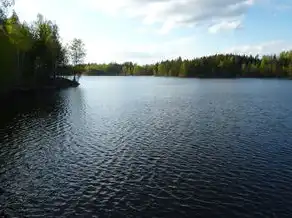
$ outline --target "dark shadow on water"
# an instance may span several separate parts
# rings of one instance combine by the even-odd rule
[[[43,116],[50,113],[56,109],[56,107],[59,107],[63,104],[60,104],[61,98],[59,91],[41,91],[43,92],[30,93],[26,93],[14,95],[11,95],[1,99],[0,120],[1,120],[0,124],[0,128],[3,128],[10,123],[15,121],[22,116],[24,116],[29,113],[41,114]]]
[[[1,144],[13,139],[20,137],[19,134],[23,134],[32,128],[36,131],[44,125],[51,125],[53,129],[56,125],[51,124],[63,122],[71,117],[69,122],[80,122],[82,115],[81,115],[83,103],[82,90],[79,88],[70,88],[63,90],[56,91],[58,90],[33,92],[7,96],[5,98],[1,97],[0,118],[0,140]],[[40,122],[44,124],[39,125]]]
[[[19,126],[25,126],[25,123],[38,122],[39,119],[50,120],[56,120],[53,122],[57,122],[65,116],[69,116],[73,115],[73,120],[77,121],[81,119],[83,110],[84,102],[82,90],[79,88],[68,88],[70,89],[56,91],[58,90],[42,91],[35,92],[10,95],[0,99],[1,103],[0,112],[0,129],[2,133],[7,133],[11,132],[16,133]]]

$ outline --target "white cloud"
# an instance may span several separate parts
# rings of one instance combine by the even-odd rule
[[[257,44],[253,44],[237,46],[226,50],[225,52],[228,53],[243,54],[254,55],[258,55],[277,54],[283,51],[292,49],[292,42],[285,41],[281,40],[273,40],[275,41],[270,41]]]
[[[105,0],[87,0],[90,4],[93,7],[104,12],[114,14],[122,14],[131,17],[140,17],[145,25],[149,25],[157,23],[162,26],[161,32],[165,33],[174,28],[180,26],[184,26],[204,24],[213,24],[214,26],[223,25],[222,23],[229,24],[227,29],[232,29],[237,27],[242,21],[248,9],[253,5],[254,1],[252,0],[118,0],[120,1],[112,0],[103,1]],[[222,29],[217,27],[218,31]]]
[[[213,25],[208,29],[210,33],[216,33],[220,31],[234,29],[238,29],[242,27],[242,25],[240,21],[239,20],[236,20],[232,21],[223,21],[214,25]]]

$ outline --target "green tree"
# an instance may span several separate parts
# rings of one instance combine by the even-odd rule
[[[188,71],[187,67],[187,63],[185,60],[181,65],[179,72],[179,76],[182,77],[186,77],[187,75],[187,71]]]
[[[86,55],[85,46],[85,45],[81,39],[74,38],[70,46],[69,47],[70,51],[70,55],[72,63],[74,68],[73,73],[74,77],[74,81],[76,81],[76,77],[78,68],[78,65],[81,65],[83,62]],[[79,76],[81,72],[78,72]]]

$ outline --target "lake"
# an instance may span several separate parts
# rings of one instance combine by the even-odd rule
[[[12,100],[1,107],[0,182],[0,208],[13,217],[205,217],[292,217],[292,81],[286,80],[252,79],[193,79],[142,77],[82,77],[80,87],[49,93],[41,93]]]

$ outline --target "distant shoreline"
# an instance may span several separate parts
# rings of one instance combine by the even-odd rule
[[[173,76],[166,76],[160,75],[162,76],[156,75],[115,75],[111,74],[107,75],[106,74],[100,75],[84,74],[81,76],[92,77],[129,77],[155,77],[172,78],[182,78],[189,79],[193,78],[200,79],[276,79],[287,80],[291,80],[292,78],[290,77],[253,77],[244,77],[240,76],[228,77],[211,77],[203,76],[191,77]]]

